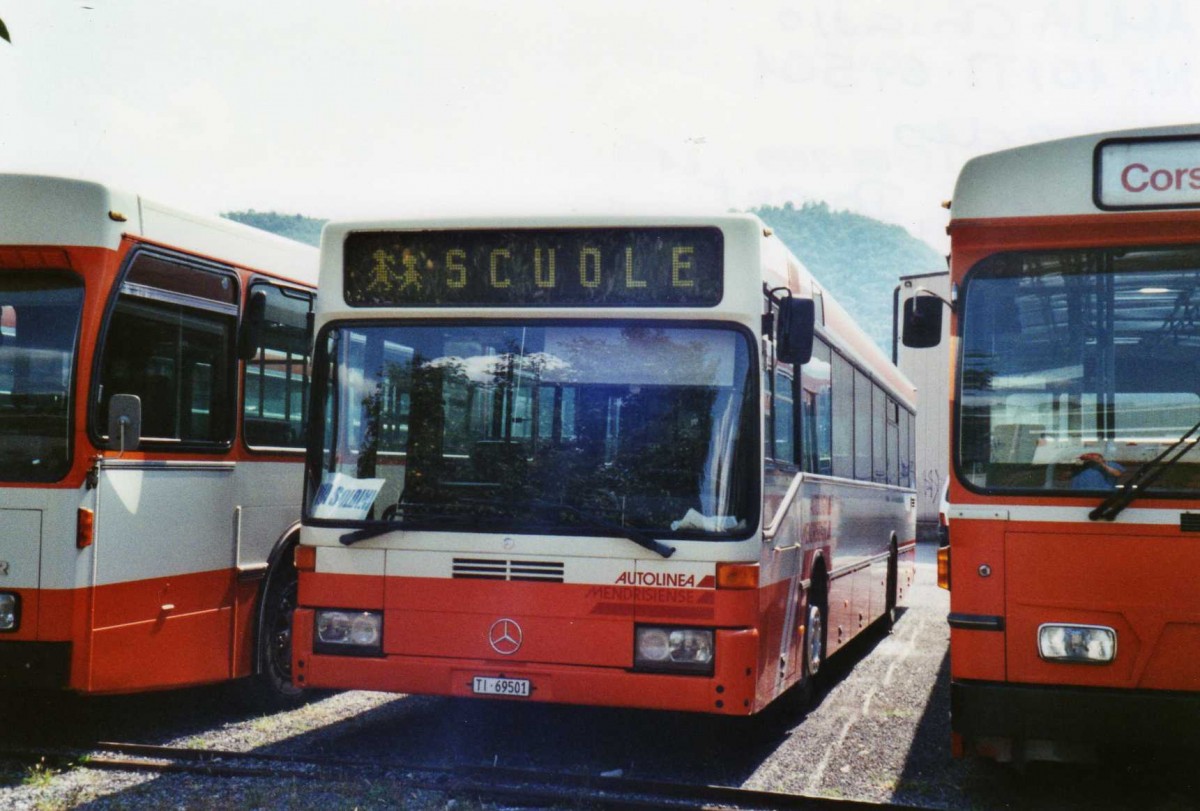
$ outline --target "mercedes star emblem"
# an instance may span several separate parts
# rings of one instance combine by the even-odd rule
[[[521,646],[523,638],[522,629],[516,621],[506,618],[502,618],[493,623],[489,630],[488,637],[491,647],[498,653],[502,655],[511,655],[517,652]]]

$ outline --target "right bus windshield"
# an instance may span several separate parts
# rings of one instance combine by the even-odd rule
[[[957,462],[966,481],[978,489],[1095,492],[1114,488],[1169,449],[1177,460],[1162,470],[1147,489],[1162,493],[1194,493],[1200,486],[1200,452],[1195,452],[1195,436],[1180,442],[1200,421],[1200,247],[1181,247],[1004,253],[983,260],[969,273],[963,296]]]

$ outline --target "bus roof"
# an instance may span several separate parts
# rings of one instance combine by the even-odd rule
[[[762,227],[762,221],[754,214],[725,212],[710,214],[702,212],[690,213],[656,213],[649,210],[631,213],[607,212],[545,215],[531,214],[485,215],[459,215],[404,218],[382,218],[362,220],[329,222],[324,229],[321,242],[342,237],[351,232],[399,230],[515,229],[522,228],[566,228],[638,226],[693,226],[710,225],[724,227],[736,224]]]
[[[0,228],[0,245],[46,245],[117,248],[123,236],[129,235],[270,273],[310,285],[316,285],[316,248],[219,217],[192,214],[97,182],[41,175],[0,174],[0,209],[6,213]]]
[[[1046,216],[1095,215],[1115,210],[1113,206],[1103,205],[1098,186],[1098,147],[1109,141],[1126,142],[1149,141],[1184,145],[1195,156],[1187,168],[1199,168],[1200,124],[1184,125],[1097,133],[1029,145],[976,157],[966,163],[960,173],[954,192],[951,211],[951,220]],[[1121,205],[1116,208],[1158,208],[1162,205]],[[1200,171],[1194,176],[1200,180]]]

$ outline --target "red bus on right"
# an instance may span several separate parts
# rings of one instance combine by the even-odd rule
[[[951,318],[951,470],[946,509],[950,540],[939,552],[939,584],[949,589],[952,752],[1008,760],[1076,758],[1106,744],[1182,742],[1200,732],[1200,343],[1200,125],[1090,135],[1028,146],[974,158],[963,167],[951,204],[951,299],[923,294],[906,305],[903,340],[915,348],[938,343],[942,316]]]

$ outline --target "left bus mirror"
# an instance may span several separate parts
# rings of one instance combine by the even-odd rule
[[[140,397],[130,394],[115,394],[110,399],[108,409],[108,427],[109,447],[122,452],[136,450],[139,445],[142,419]]]
[[[803,364],[811,361],[815,329],[815,306],[813,300],[788,297],[779,303],[776,337],[776,354],[780,361],[793,364]]]
[[[241,360],[247,361],[255,357],[262,343],[266,320],[267,300],[266,293],[260,289],[251,293],[244,316],[239,337],[239,356]]]
[[[916,295],[904,302],[902,343],[907,347],[921,349],[937,346],[941,340],[943,311],[944,303],[939,297],[928,295]]]

